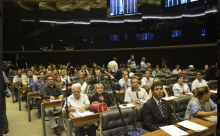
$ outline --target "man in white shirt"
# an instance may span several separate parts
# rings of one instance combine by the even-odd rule
[[[195,88],[200,86],[203,85],[207,86],[208,88],[207,82],[206,81],[202,79],[202,73],[199,71],[197,71],[196,74],[196,78],[192,83],[192,89],[191,90],[195,89]]]
[[[173,72],[173,74],[177,74],[181,73],[181,69],[179,69],[179,65],[176,65],[176,68]]]
[[[146,101],[150,98],[149,97],[145,89],[141,88],[138,87],[138,78],[135,77],[131,79],[131,83],[132,87],[128,88],[125,93],[125,97],[124,102],[133,103],[142,101]]]
[[[128,71],[123,71],[122,74],[123,78],[119,80],[119,84],[121,88],[120,90],[124,90],[125,92],[130,86],[131,88],[131,79],[128,78]]]
[[[67,79],[69,84],[71,82],[69,76],[65,75],[65,70],[61,70],[61,80],[66,83],[66,81]]]
[[[22,74],[21,76],[22,72],[21,69],[18,69],[17,74],[14,78],[13,80],[13,84],[17,83],[21,84],[19,83],[22,82]],[[16,98],[14,102],[17,102],[18,100],[18,87],[14,87],[13,90],[14,90],[15,98]]]
[[[78,113],[76,112],[82,113],[89,109],[90,107],[90,102],[87,95],[81,93],[81,84],[79,83],[77,83],[72,85],[72,95],[69,96],[67,100],[68,111],[74,113]],[[73,132],[74,132],[76,136],[85,136],[85,130],[89,136],[96,136],[96,128],[94,123],[89,123],[87,124],[81,125],[73,127]],[[66,114],[66,101],[62,110],[62,113],[65,114]]]
[[[107,67],[110,67],[111,68],[113,73],[116,73],[118,69],[118,64],[116,63],[117,59],[115,56],[113,59],[114,60],[109,62]]]
[[[81,91],[82,94],[86,94],[90,99],[91,97],[91,95],[95,93],[95,88],[93,83],[92,85],[92,77],[93,76],[89,75],[86,77],[86,81],[82,84]]]
[[[152,83],[153,85],[153,79],[155,78],[151,78],[150,75],[151,75],[150,71],[147,70],[145,73],[145,77],[142,78],[141,82],[141,86],[143,86],[143,88],[150,87],[151,87]]]

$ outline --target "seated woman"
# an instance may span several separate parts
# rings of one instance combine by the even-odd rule
[[[112,73],[112,69],[109,67],[108,66],[107,70],[110,75],[114,77],[116,75]]]
[[[82,70],[83,76],[83,78],[86,78],[87,77],[87,73],[85,69]]]
[[[173,90],[172,88],[174,95],[175,96],[179,96],[181,97],[186,96],[191,94],[187,94],[185,93],[190,93],[190,88],[189,90],[188,84],[182,82],[184,82],[184,76],[181,74],[180,73],[177,77],[177,84],[176,82],[173,86]]]
[[[106,103],[108,107],[113,106],[114,106],[114,105],[111,98],[107,92],[104,92],[104,86],[100,83],[98,84],[96,84],[95,87],[95,92],[97,92],[93,95],[92,95],[91,99],[90,104],[93,104],[91,103],[95,101],[102,102]]]
[[[166,92],[165,88],[163,88],[163,97],[168,97],[167,90]],[[154,78],[153,81],[153,83],[157,82],[161,83],[160,79],[158,78]],[[149,96],[151,99],[152,95],[152,92],[150,88],[149,92]]]
[[[55,78],[55,84],[58,86],[63,89],[66,88],[65,82],[62,81],[60,76],[57,74]]]
[[[97,62],[93,62],[93,70],[92,71],[94,75],[98,69],[99,70],[102,68],[95,63]]]
[[[194,94],[193,98],[191,98],[188,104],[185,115],[184,119],[187,120],[195,117],[202,118],[210,116],[217,116],[217,106],[210,98],[210,89],[206,86],[202,85],[198,87],[197,88],[192,90],[193,95]]]

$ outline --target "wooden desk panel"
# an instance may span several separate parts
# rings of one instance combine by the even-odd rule
[[[27,87],[20,87],[20,92],[25,91],[27,91]],[[30,87],[28,87],[28,91],[30,91]]]
[[[166,84],[170,84],[170,79],[166,79]]]
[[[43,102],[45,106],[45,108],[48,108],[61,106],[61,100],[57,101],[53,101],[47,102],[45,101],[48,100],[48,99],[44,100],[43,101]]]
[[[119,90],[121,91],[115,94],[117,94],[116,98],[119,98],[124,97],[124,90]]]
[[[202,119],[197,118],[193,118],[193,119],[188,120],[198,124],[209,128],[208,130],[201,132],[195,132],[191,130],[185,131],[191,136],[206,136],[210,134],[214,133],[215,129],[215,124],[209,122]],[[160,129],[160,130],[155,131],[142,135],[143,136],[162,136],[160,135],[166,136],[170,136],[169,134],[164,131]],[[175,124],[176,127],[179,127],[180,125]]]
[[[73,115],[71,114],[69,114],[70,118],[72,121],[72,125],[75,126],[76,126],[89,123],[94,122],[100,121],[100,113],[93,113],[95,114],[84,117],[73,117]]]
[[[40,92],[35,93],[29,92],[28,93],[30,97],[30,98],[34,98],[41,97],[40,94]]]

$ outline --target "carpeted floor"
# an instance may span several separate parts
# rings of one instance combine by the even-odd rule
[[[12,96],[9,97],[11,98],[7,98],[6,101],[6,106],[7,110],[6,112],[9,124],[9,132],[6,134],[3,135],[8,136],[42,136],[43,134],[42,126],[41,123],[41,119],[37,119],[37,109],[32,109],[31,112],[31,122],[28,121],[28,110],[24,107],[26,106],[26,102],[21,101],[21,111],[19,111],[19,104],[18,102],[14,103],[12,103]],[[50,126],[49,121],[46,121],[46,132],[47,136],[56,136],[53,129],[50,129]],[[66,136],[66,132],[63,127],[61,128],[60,128],[62,132],[61,132],[60,136]],[[96,131],[96,135],[99,136],[100,136],[100,131]],[[75,136],[74,132],[73,135],[74,136]],[[48,119],[47,116],[46,119]]]

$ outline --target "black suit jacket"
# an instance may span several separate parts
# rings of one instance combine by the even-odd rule
[[[104,101],[107,105],[108,107],[113,106],[114,106],[114,105],[111,98],[107,92],[105,92],[103,93]],[[99,98],[98,94],[96,93],[93,95],[92,95],[91,99],[90,104],[92,104],[92,102],[97,101],[101,103],[102,102]]]
[[[205,79],[206,81],[213,80],[217,80],[216,74],[217,70],[217,69],[216,65],[211,66],[208,70],[207,70]]]
[[[160,129],[159,127],[163,126],[168,125],[176,124],[177,122],[173,117],[169,103],[165,100],[161,99],[162,103],[162,107],[164,116],[164,118],[161,114],[159,110],[158,106],[156,102],[152,97],[144,104],[143,109],[143,113],[145,128],[146,130],[153,131]]]
[[[97,76],[95,75],[92,80],[94,80],[92,82],[93,84],[97,84]],[[102,81],[104,80],[103,76],[100,76],[100,84],[101,82]]]
[[[115,79],[117,79],[119,81],[122,77],[122,70],[120,69],[118,69],[115,75]],[[128,70],[128,75],[129,75],[129,71]],[[128,77],[129,77],[129,76],[128,76]]]

